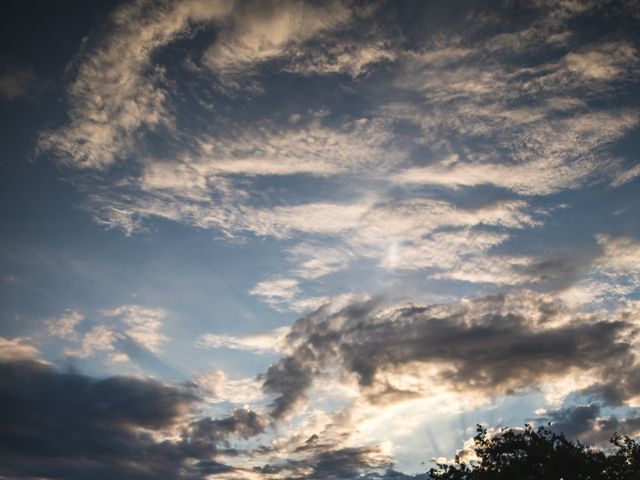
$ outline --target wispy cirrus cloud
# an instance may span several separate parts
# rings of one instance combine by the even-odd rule
[[[280,327],[269,331],[252,335],[240,336],[222,335],[210,333],[204,334],[199,336],[196,342],[196,346],[202,348],[219,348],[223,347],[228,348],[248,351],[256,353],[277,353],[282,352],[285,347],[284,340],[289,331],[289,327]]]
[[[144,131],[171,125],[167,102],[168,93],[164,81],[164,69],[151,61],[151,55],[159,48],[168,44],[190,27],[190,22],[210,21],[228,14],[229,5],[222,2],[193,1],[159,4],[157,8],[148,8],[145,2],[137,1],[117,9],[110,17],[103,30],[87,40],[78,60],[76,77],[68,89],[70,107],[68,124],[60,129],[43,132],[40,139],[40,148],[54,153],[64,162],[78,168],[104,169],[127,156],[133,150],[136,139],[144,135]]]
[[[359,11],[344,3],[268,3],[257,9],[253,1],[224,4],[192,2],[159,5],[150,16],[138,2],[114,12],[108,27],[91,38],[78,60],[76,81],[70,86],[71,123],[42,135],[41,148],[61,154],[69,165],[103,171],[91,185],[85,206],[106,228],[119,228],[130,236],[158,218],[223,233],[228,238],[255,236],[307,244],[330,238],[335,244],[333,254],[315,255],[316,280],[323,271],[339,271],[331,258],[372,259],[382,269],[424,271],[430,279],[509,285],[527,283],[526,275],[518,273],[537,261],[530,256],[501,252],[514,232],[545,224],[530,206],[533,197],[556,195],[607,179],[617,185],[634,177],[632,170],[608,148],[638,126],[637,108],[596,104],[600,95],[616,96],[622,86],[632,81],[639,65],[635,44],[621,38],[586,40],[571,35],[572,19],[592,13],[595,3],[578,8],[560,3],[532,5],[530,18],[512,24],[509,31],[488,28],[500,19],[500,11],[463,20],[469,32],[427,35],[412,45],[403,40],[398,24],[380,22],[380,4]],[[183,119],[178,92],[165,81],[166,69],[156,55],[177,39],[196,35],[195,24],[217,33],[200,58],[191,57],[193,71],[186,69],[182,74],[210,75],[227,86],[220,90],[203,87],[203,98],[213,91],[221,99],[239,101],[234,88],[274,75],[323,76],[346,72],[353,79],[380,66],[392,79],[390,94],[374,99],[375,83],[361,77],[365,108],[339,113],[330,108],[277,112],[275,116],[240,119],[226,113],[218,128],[199,126],[186,132],[177,127]],[[443,187],[463,195],[474,188],[498,187],[508,199],[472,208],[459,206],[433,189]],[[312,197],[284,195],[263,185],[300,178],[310,182]],[[143,140],[154,129],[167,129],[171,154],[148,153]],[[334,293],[306,295],[295,294],[296,310],[317,306]],[[309,261],[301,259],[285,276],[310,285]],[[135,152],[130,168],[110,178],[104,169]],[[118,55],[118,46],[136,37],[137,43],[125,56]],[[293,295],[271,301],[278,308],[294,303]],[[108,82],[95,74],[108,66],[113,76]],[[517,59],[526,54],[535,59],[525,65]],[[240,94],[258,99],[259,91]]]
[[[41,133],[39,145],[41,150],[55,153],[62,162],[80,168],[103,170],[126,158],[148,131],[162,129],[166,132],[174,130],[171,95],[165,67],[151,59],[156,52],[182,36],[188,36],[196,24],[217,25],[221,34],[203,56],[202,62],[223,78],[249,74],[256,64],[290,53],[289,49],[323,31],[341,26],[350,20],[351,10],[339,1],[316,7],[304,2],[263,4],[259,9],[251,2],[207,2],[199,0],[189,0],[180,3],[160,2],[152,8],[141,0],[118,9],[111,15],[105,27],[88,39],[78,60],[76,77],[68,89],[70,109],[68,125]]]
[[[257,65],[266,61],[292,55],[300,48],[300,44],[323,32],[342,26],[349,21],[352,15],[351,9],[339,1],[332,1],[319,5],[299,1],[286,3],[277,1],[262,3],[259,9],[254,2],[238,2],[231,24],[221,33],[221,37],[205,52],[203,60],[213,71],[222,76],[245,75],[253,70]]]

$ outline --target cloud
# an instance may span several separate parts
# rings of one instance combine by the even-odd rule
[[[76,310],[49,322],[49,333],[79,345],[66,348],[65,354],[73,357],[86,358],[93,356],[100,352],[111,353],[110,358],[112,362],[118,362],[127,361],[132,352],[142,353],[141,349],[156,355],[161,352],[160,346],[169,339],[162,332],[162,323],[168,314],[163,308],[155,308],[138,305],[123,305],[102,311],[100,321],[95,323],[80,337],[74,328],[84,320],[84,315]],[[120,348],[125,348],[126,352],[119,352]]]
[[[251,176],[266,175],[285,175],[306,174],[323,177],[352,172],[364,172],[369,168],[384,165],[385,160],[394,158],[393,153],[383,151],[385,143],[391,140],[383,121],[364,118],[344,121],[338,126],[323,125],[322,118],[327,112],[308,112],[294,125],[281,126],[265,124],[257,131],[243,131],[233,137],[202,139],[200,145],[202,154],[201,165],[211,173]]]
[[[342,174],[361,174],[365,177],[398,156],[398,152],[385,150],[388,134],[381,122],[352,120],[332,126],[320,124],[312,112],[301,126],[279,126],[268,123],[258,129],[244,128],[238,133],[239,127],[216,137],[204,136],[197,141],[196,154],[187,154],[171,160],[150,160],[144,164],[140,175],[123,179],[111,188],[96,187],[85,205],[98,222],[110,228],[120,228],[128,234],[144,229],[144,222],[153,218],[163,218],[201,228],[220,230],[231,237],[245,232],[282,238],[300,231],[333,232],[354,217],[371,202],[354,198],[349,204],[331,199],[303,204],[275,199],[273,209],[257,208],[248,185],[261,181],[259,177],[288,176],[302,174],[320,178],[328,177],[339,179]],[[341,220],[340,212],[350,216]]]
[[[79,168],[105,170],[115,163],[129,158],[150,131],[161,131],[169,135],[180,136],[174,121],[176,112],[173,102],[171,83],[167,78],[167,67],[156,61],[154,55],[179,38],[189,37],[198,24],[217,29],[216,39],[205,52],[201,60],[227,87],[237,85],[261,63],[296,54],[304,42],[320,34],[347,25],[352,15],[351,8],[337,0],[318,5],[300,1],[292,2],[235,2],[188,0],[180,3],[162,1],[152,5],[140,0],[116,9],[103,27],[86,39],[75,61],[75,78],[68,88],[69,122],[65,126],[41,133],[39,144],[40,151],[54,153],[62,163]],[[258,157],[219,164],[220,169],[250,174],[251,169],[278,174],[279,167]],[[349,54],[353,59],[347,62],[341,54],[341,64],[358,64],[358,71],[383,55],[373,46]],[[320,169],[319,173],[327,174],[327,166],[316,161],[317,165],[299,166],[303,171]],[[288,172],[295,167],[291,162],[283,171]]]
[[[612,236],[600,234],[595,236],[600,251],[593,255],[586,267],[581,267],[582,271],[576,282],[568,286],[560,293],[567,301],[575,303],[592,303],[596,304],[623,303],[640,288],[640,242],[630,236]]]
[[[487,257],[488,252],[508,239],[510,230],[535,226],[540,222],[523,201],[504,201],[471,208],[460,208],[446,201],[422,198],[411,198],[407,200],[356,205],[345,205],[339,208],[332,205],[301,205],[296,207],[296,214],[291,210],[277,209],[276,220],[267,222],[275,229],[273,235],[286,238],[296,233],[311,234],[333,234],[338,241],[333,248],[317,248],[303,242],[291,249],[294,265],[285,277],[259,282],[250,293],[261,297],[275,309],[301,311],[319,307],[329,302],[332,296],[306,297],[302,295],[303,283],[346,268],[348,259],[362,257],[375,258],[381,267],[392,270],[417,270],[432,269],[431,278],[510,284],[526,283],[529,277],[519,272],[532,261],[529,257],[503,256]],[[248,216],[245,222],[264,224]],[[338,213],[343,216],[336,223],[332,221]],[[258,216],[266,217],[268,213],[263,211]]]
[[[305,76],[318,75],[348,75],[355,79],[373,72],[381,64],[394,62],[402,55],[401,38],[398,38],[395,19],[381,12],[384,6],[382,2],[373,2],[365,6],[360,6],[352,11],[352,18],[348,25],[337,31],[318,36],[291,55],[283,69],[285,71]]]
[[[114,330],[104,325],[95,325],[83,335],[78,348],[66,348],[65,354],[73,357],[86,358],[95,355],[99,352],[112,352],[116,349],[115,345],[117,341],[118,337]]]
[[[301,288],[298,287],[300,283],[296,278],[282,278],[280,279],[263,281],[258,283],[249,293],[259,297],[273,309],[280,312],[292,311],[299,313],[309,312],[324,306],[330,306],[334,308],[340,305],[348,303],[354,299],[360,297],[367,297],[367,294],[360,292],[350,292],[333,295],[312,296],[304,295]],[[282,350],[282,342],[277,346]],[[292,273],[296,273],[300,270],[294,269]]]
[[[343,42],[337,41],[331,45],[324,45],[316,50],[311,48],[297,54],[292,61],[290,66],[284,69],[296,74],[307,75],[345,74],[355,78],[368,73],[373,67],[381,62],[395,62],[400,55],[398,49],[385,39],[373,39],[365,42]]]
[[[66,126],[41,133],[39,149],[56,154],[63,163],[79,168],[104,169],[127,156],[133,150],[137,139],[146,130],[172,126],[167,108],[168,92],[164,85],[165,69],[153,63],[151,56],[156,50],[170,43],[181,33],[188,29],[191,22],[210,21],[224,17],[228,13],[231,3],[215,1],[188,0],[184,2],[161,2],[152,9],[145,1],[135,1],[116,9],[103,27],[86,40],[77,61],[77,71],[74,81],[68,88],[69,122]]]
[[[614,187],[618,187],[629,182],[633,180],[640,175],[640,164],[637,164],[626,170],[619,172],[610,184]]]
[[[225,201],[240,202],[246,195],[232,182],[234,178],[251,178],[268,176],[307,175],[315,177],[332,177],[347,173],[364,173],[372,168],[389,162],[397,155],[385,152],[384,147],[390,136],[382,122],[363,119],[342,122],[339,126],[323,125],[321,121],[326,112],[308,112],[294,124],[279,125],[274,122],[265,122],[256,129],[230,125],[223,135],[211,136],[207,135],[197,138],[196,154],[191,153],[169,161],[151,161],[144,165],[141,178],[129,179],[129,183],[138,185],[140,189],[148,195],[158,197],[164,194],[181,202],[210,203],[219,194]]]
[[[607,447],[614,434],[627,435],[632,437],[637,436],[640,431],[640,417],[632,415],[622,420],[614,415],[601,417],[601,406],[597,404],[585,404],[572,406],[549,412],[538,420],[551,423],[551,429],[563,433],[569,438],[576,439],[595,447]]]
[[[321,309],[298,320],[293,326],[288,338],[292,352],[270,367],[264,376],[264,392],[275,395],[272,414],[276,419],[286,415],[305,400],[305,395],[316,379],[337,367],[344,380],[353,374],[362,393],[371,399],[382,398],[392,391],[428,397],[431,385],[443,385],[462,394],[494,395],[526,392],[543,384],[559,380],[572,371],[581,371],[591,376],[594,385],[611,374],[608,370],[622,361],[634,366],[636,362],[627,333],[634,325],[622,319],[610,320],[571,311],[550,296],[524,292],[503,296],[485,297],[452,305],[434,305],[425,307],[380,305],[374,301],[351,305],[336,313],[327,314]],[[618,393],[619,398],[630,399],[631,391]],[[403,378],[419,378],[416,382],[404,383]]]
[[[210,451],[212,446],[219,445],[232,435],[241,438],[246,439],[257,435],[263,433],[266,425],[264,420],[254,412],[243,408],[239,408],[233,410],[230,416],[222,419],[213,419],[209,417],[194,421],[190,423],[187,430],[183,433],[188,439],[188,447],[190,450],[197,451],[201,450],[203,455]]]
[[[226,402],[243,405],[255,403],[262,399],[261,384],[254,378],[229,379],[224,371],[218,370],[199,375],[192,381],[202,390],[202,394],[206,401],[215,403]]]
[[[77,335],[76,328],[80,323],[84,321],[84,316],[81,312],[73,310],[67,310],[65,313],[51,320],[47,321],[48,328],[47,333],[52,336],[58,337],[64,339],[73,340],[77,339]]]
[[[168,313],[163,309],[159,308],[152,308],[135,305],[123,305],[112,309],[103,311],[103,314],[108,317],[120,317],[121,321],[125,327],[123,333],[148,350],[155,353],[159,353],[161,344],[169,340],[165,335],[161,333],[162,321]]]
[[[59,373],[49,367],[31,362],[1,363],[2,375],[3,420],[1,429],[3,458],[3,474],[18,478],[42,477],[57,478],[85,478],[87,474],[96,478],[175,478],[181,466],[181,457],[173,458],[162,453],[162,444],[157,444],[143,429],[155,431],[171,427],[181,415],[181,410],[194,400],[191,396],[155,382],[114,377],[98,381],[73,373]]]
[[[246,231],[259,235],[284,239],[301,235],[331,235],[345,243],[352,253],[384,259],[394,244],[402,244],[410,256],[413,248],[418,248],[424,237],[444,228],[460,228],[481,226],[508,229],[517,229],[535,225],[539,222],[527,210],[528,205],[521,201],[504,201],[469,209],[457,207],[449,202],[425,198],[412,198],[407,200],[394,202],[326,203],[322,202],[278,207],[271,209],[243,209],[243,217],[237,217],[238,224],[227,226],[238,232]],[[298,292],[298,279],[287,278],[264,281],[251,292],[272,299],[277,303],[294,297]],[[493,238],[493,244],[506,236],[477,233],[478,238]],[[492,241],[483,243],[488,248]],[[205,220],[218,221],[210,217]],[[162,215],[170,214],[165,210]]]
[[[640,243],[630,236],[612,237],[600,234],[597,238],[599,244],[603,250],[603,255],[598,260],[598,267],[602,268],[606,275],[614,277],[633,277],[635,284],[640,284],[640,252]]]
[[[577,52],[573,52],[566,55],[563,60],[568,70],[586,79],[601,80],[611,80],[626,74],[630,67],[637,67],[638,61],[637,52],[635,48],[632,44],[624,42],[607,42],[593,45],[589,48]]]
[[[455,228],[479,226],[490,226],[516,229],[536,225],[537,221],[527,212],[527,203],[520,201],[503,201],[471,208],[461,208],[447,201],[428,198],[411,198],[406,200],[379,204],[365,212],[349,233],[349,242],[356,245],[377,247],[396,239],[402,242],[419,242],[423,237],[444,227]]]
[[[484,19],[473,18],[459,23],[468,30],[463,34],[433,35],[421,46],[403,53],[395,70],[397,87],[418,94],[418,101],[393,102],[381,107],[388,117],[408,120],[423,131],[418,141],[432,151],[431,155],[395,173],[396,182],[443,186],[454,188],[492,185],[524,195],[548,195],[605,179],[620,178],[621,163],[608,148],[609,144],[621,138],[638,125],[637,107],[619,108],[599,105],[598,101],[603,95],[612,98],[637,77],[640,61],[634,44],[626,40],[587,42],[572,36],[576,17],[594,15],[595,4],[586,5],[584,9],[569,9],[558,3],[530,6],[525,23],[490,12]],[[443,161],[437,162],[438,156],[448,157]],[[507,28],[502,22],[513,22]],[[525,57],[529,59],[525,64],[520,61]]]
[[[638,124],[638,114],[632,111],[575,114],[566,119],[552,118],[553,112],[522,111],[522,118],[516,118],[517,112],[509,111],[502,113],[485,106],[482,110],[460,112],[464,122],[451,128],[452,139],[456,135],[475,134],[494,139],[516,162],[494,163],[483,154],[475,161],[462,161],[457,157],[449,158],[442,162],[398,171],[392,178],[400,184],[440,185],[452,188],[492,185],[510,190],[523,195],[547,195],[570,189],[579,188],[599,173],[609,176],[614,175],[618,168],[617,162],[610,156],[605,167],[592,155],[602,147],[620,138]],[[475,128],[476,123],[488,131],[465,132],[465,128]],[[488,120],[489,116],[492,123],[497,123],[495,133]],[[527,149],[520,149],[517,144],[527,144]],[[408,117],[414,117],[413,113],[398,113]],[[495,156],[500,156],[502,152],[495,152]],[[431,130],[433,126],[422,127]],[[504,124],[500,124],[504,115]]]
[[[296,296],[300,293],[300,289],[298,287],[299,282],[295,279],[291,278],[278,278],[280,279],[267,280],[260,282],[249,292],[251,295],[258,296],[275,308],[282,304],[292,300]]]
[[[453,28],[406,39],[393,9],[380,4],[358,9],[344,2],[191,2],[132,3],[116,10],[105,27],[88,38],[74,65],[76,73],[69,88],[70,120],[66,126],[42,134],[41,149],[58,153],[70,166],[100,171],[79,180],[88,195],[84,207],[106,228],[119,228],[128,235],[147,229],[156,218],[222,233],[229,240],[262,236],[286,242],[292,265],[288,271],[269,275],[252,290],[276,309],[304,311],[329,301],[332,291],[304,291],[324,281],[323,277],[373,259],[380,269],[402,272],[422,271],[430,281],[452,280],[476,284],[529,285],[540,258],[506,251],[516,231],[541,226],[549,210],[534,209],[535,198],[607,181],[617,185],[632,178],[634,169],[623,171],[624,159],[613,156],[609,147],[639,125],[636,106],[598,100],[604,97],[614,99],[640,68],[635,44],[619,36],[593,41],[579,35],[577,18],[594,13],[595,4],[580,9],[559,3],[537,4],[524,9],[532,15],[507,15],[501,10],[470,14]],[[342,82],[336,95],[348,102],[338,107],[327,100],[300,110],[283,101],[264,110],[271,100],[231,88],[283,76],[301,82],[313,75],[345,74],[321,82]],[[161,54],[177,39],[199,48],[183,65],[163,66]],[[466,195],[488,185],[500,189],[493,203],[463,204]],[[268,290],[268,283],[280,278],[298,283],[287,291]],[[381,94],[375,67],[380,64],[386,94]],[[300,249],[319,244],[332,246],[310,254]],[[297,184],[304,181],[306,192],[275,186]],[[147,347],[156,352],[162,342],[161,333]],[[194,105],[208,104],[206,118],[197,113]],[[181,89],[187,78],[198,82],[198,88]],[[108,169],[121,160],[127,168]]]
[[[261,467],[256,470],[264,474],[272,474],[285,473],[289,479],[292,475],[300,479],[323,479],[332,478],[339,479],[356,478],[366,473],[373,476],[366,478],[384,478],[375,476],[375,471],[386,469],[392,465],[389,458],[381,453],[378,447],[372,447],[349,447],[332,449],[326,447],[319,449],[309,448],[314,453],[302,459],[291,459],[286,462],[270,464]]]
[[[289,2],[273,1],[265,2],[250,2],[238,3],[229,26],[221,32],[220,36],[204,55],[203,62],[221,76],[245,75],[251,73],[258,64],[292,54],[300,48],[300,44],[323,32],[332,30],[343,25],[351,19],[351,10],[341,2],[333,0],[319,5],[301,1]]]
[[[238,336],[221,335],[209,333],[200,335],[196,341],[196,346],[200,348],[220,348],[222,347],[259,353],[265,353],[282,352],[284,339],[289,331],[289,327],[278,327],[278,328],[265,332],[252,335]]]
[[[0,367],[3,381],[0,385],[3,421],[0,427],[0,449],[3,460],[0,474],[14,478],[28,478],[41,477],[67,479],[94,478],[150,479],[205,478],[210,474],[234,470],[228,466],[213,460],[216,455],[228,449],[230,438],[246,438],[260,434],[264,430],[263,421],[255,413],[244,409],[236,409],[228,417],[219,419],[203,418],[190,421],[188,414],[198,400],[193,394],[155,381],[124,377],[93,378],[73,372],[60,372],[46,365],[27,360],[13,361],[2,360]]]
[[[343,248],[329,248],[318,245],[301,243],[290,249],[291,261],[296,264],[292,271],[293,274],[304,279],[316,279],[347,268],[349,260],[352,255],[349,251]]]
[[[0,336],[0,361],[23,360],[32,360],[38,357],[40,352],[37,348],[27,343],[30,340],[23,338],[8,339]]]

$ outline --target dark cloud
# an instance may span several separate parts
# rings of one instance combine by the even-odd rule
[[[606,403],[616,405],[621,405],[628,399],[636,397],[640,394],[640,372],[635,362],[626,360],[616,363],[612,362],[610,366],[606,371],[603,381],[587,389],[585,393],[593,394],[599,397]]]
[[[593,446],[606,446],[615,434],[634,436],[640,433],[640,416],[632,416],[622,419],[615,416],[601,417],[601,406],[596,404],[578,405],[549,412],[546,416],[537,420],[549,422],[552,430],[563,433],[570,438],[579,440]]]
[[[368,446],[366,447],[357,447],[330,449],[318,449],[306,458],[298,460],[289,460],[283,464],[267,465],[257,468],[256,471],[263,474],[280,474],[286,472],[287,478],[306,479],[346,479],[359,478],[364,474],[379,475],[371,472],[375,470],[387,469],[391,464],[390,459],[382,454],[377,446]],[[370,478],[386,478],[384,477],[376,476]],[[398,477],[402,479],[411,477]]]
[[[183,437],[187,440],[183,443],[183,447],[190,455],[195,457],[210,454],[212,445],[218,446],[223,446],[228,449],[229,445],[227,441],[229,436],[237,436],[245,439],[259,434],[264,432],[264,422],[255,412],[244,409],[235,409],[230,416],[222,419],[203,418],[190,423],[189,428],[183,433]],[[235,452],[227,450],[226,454]]]
[[[399,391],[379,374],[387,372],[400,372],[414,364],[429,364],[440,368],[440,373],[433,380],[439,384],[445,383],[460,391],[473,391],[485,394],[510,394],[533,388],[545,380],[563,375],[572,368],[604,373],[610,367],[623,364],[635,365],[635,357],[624,335],[633,325],[625,320],[613,320],[571,312],[561,303],[543,295],[525,293],[486,297],[453,305],[434,305],[426,307],[390,307],[372,302],[351,306],[337,313],[330,313],[322,309],[300,319],[294,325],[289,339],[294,352],[273,365],[264,377],[265,391],[277,394],[272,413],[276,418],[289,411],[304,397],[314,378],[330,365],[340,365],[343,372],[356,374],[361,390],[373,396]],[[619,396],[629,399],[630,392],[625,390]],[[403,397],[412,393],[403,391]]]
[[[229,418],[216,420],[204,418],[182,427],[189,409],[198,399],[191,393],[150,380],[122,377],[96,379],[73,372],[59,372],[47,365],[29,360],[0,363],[0,476],[14,478],[89,479],[159,479],[200,478],[208,474],[229,471],[232,469],[212,459],[229,436],[236,435],[246,438],[262,431],[261,420],[252,412],[237,409]],[[164,433],[180,433],[178,440],[158,440]]]
[[[524,267],[520,273],[526,278],[525,284],[536,285],[543,288],[546,291],[559,291],[568,287],[580,280],[602,252],[580,252],[576,253],[572,252],[571,254],[559,255],[550,255],[540,258]]]
[[[313,365],[316,359],[312,350],[303,346],[292,355],[279,360],[277,363],[271,366],[263,377],[264,381],[263,386],[265,393],[274,393],[278,395],[274,402],[272,414],[275,418],[279,418],[286,414],[296,402],[302,398],[303,392],[307,390],[312,384],[314,376],[314,369],[308,365]]]
[[[307,478],[350,478],[372,469],[378,469],[389,466],[390,461],[384,457],[380,458],[378,449],[374,447],[361,447],[357,448],[345,448],[332,451],[325,451],[320,453],[315,457],[312,465],[313,471]]]
[[[600,406],[595,404],[578,405],[549,412],[547,419],[552,425],[552,430],[562,433],[571,438],[578,438],[582,437],[593,429],[593,424],[600,413]]]

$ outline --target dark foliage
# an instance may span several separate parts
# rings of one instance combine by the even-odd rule
[[[502,429],[499,434],[489,436],[484,428],[478,426],[478,432],[474,439],[474,450],[479,460],[464,465],[460,456],[456,456],[455,463],[451,465],[440,464],[429,472],[434,479],[445,480],[640,480],[640,444],[630,438],[616,435],[611,439],[612,447],[610,452],[593,449],[579,442],[570,441],[563,435],[542,427],[534,429],[528,424],[524,430]]]

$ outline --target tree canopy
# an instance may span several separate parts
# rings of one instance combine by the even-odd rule
[[[527,424],[524,429],[507,428],[490,435],[485,428],[479,426],[474,441],[473,451],[476,458],[468,462],[463,458],[468,455],[457,454],[453,464],[439,464],[428,472],[432,478],[442,480],[640,480],[640,444],[626,436],[615,435],[611,440],[612,448],[608,451],[593,449],[582,443],[567,439],[563,434],[554,432],[548,428],[542,427],[535,429]]]

